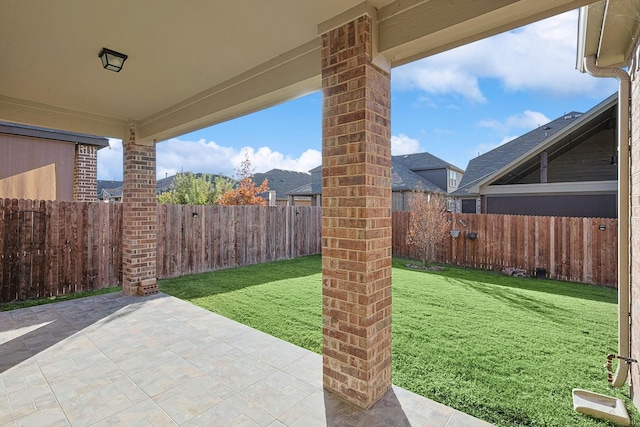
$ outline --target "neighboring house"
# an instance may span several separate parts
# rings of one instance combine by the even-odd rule
[[[97,150],[109,146],[106,138],[29,126],[0,122],[0,150],[2,154],[0,162],[0,198],[70,201],[96,201]]]
[[[99,200],[115,202],[113,201],[121,201],[123,188],[123,182],[119,181],[97,180],[97,196]]]
[[[254,182],[259,186],[266,179],[268,180],[269,192],[261,194],[267,201],[269,206],[286,206],[290,204],[301,205],[311,205],[311,197],[303,195],[298,195],[291,201],[289,200],[288,193],[295,189],[308,184],[311,182],[311,175],[306,172],[302,172],[278,169],[273,169],[264,173],[255,173],[253,177]]]
[[[457,190],[453,193],[457,198],[456,211],[466,213],[598,217],[617,218],[616,198],[617,194],[616,138],[617,94],[614,94],[584,114],[575,112],[568,113],[524,135],[471,160]]]
[[[464,174],[463,170],[429,153],[428,152],[405,155],[392,156],[392,210],[407,210],[409,206],[409,195],[419,189],[426,192],[447,194],[456,189]],[[312,205],[321,205],[320,200],[322,189],[322,167],[318,166],[310,171],[311,175],[311,182],[295,189],[288,193],[290,197],[307,196],[312,198]]]

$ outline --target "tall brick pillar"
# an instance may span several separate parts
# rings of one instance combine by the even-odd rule
[[[97,147],[92,145],[76,144],[75,149],[74,174],[73,197],[75,201],[97,201]]]
[[[157,206],[156,199],[156,151],[154,142],[144,142],[138,141],[136,124],[131,124],[127,137],[123,139],[124,179],[122,200],[123,206],[123,291],[129,295],[144,295],[157,292],[156,277]]]
[[[391,163],[390,140],[390,73],[376,65],[379,59],[373,56],[373,23],[371,15],[367,14],[322,34],[323,135],[322,139],[323,161],[322,178],[323,354],[324,387],[347,401],[364,408],[372,406],[391,386]]]

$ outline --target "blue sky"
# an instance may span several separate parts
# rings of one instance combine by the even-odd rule
[[[392,74],[392,155],[426,151],[464,169],[470,159],[571,111],[585,112],[617,90],[617,81],[613,79],[600,79],[579,73],[575,68],[575,52],[577,29],[577,11],[573,11],[393,69]],[[307,171],[321,164],[321,96],[319,92],[262,111],[157,144],[157,177],[162,178],[180,171],[219,173],[233,176],[247,149],[256,172],[265,172],[273,168]],[[111,148],[98,151],[98,179],[122,180],[122,146],[120,141],[111,139]]]

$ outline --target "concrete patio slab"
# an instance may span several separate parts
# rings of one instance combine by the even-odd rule
[[[478,427],[490,424],[395,386],[373,408],[364,411],[337,399],[322,389],[322,361],[321,356],[165,294],[143,297],[127,297],[120,292],[0,313],[0,426],[269,426],[347,426],[358,427],[389,426]]]

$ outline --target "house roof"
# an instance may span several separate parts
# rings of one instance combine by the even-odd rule
[[[100,149],[109,145],[108,139],[103,137],[96,136],[50,129],[4,122],[0,122],[0,133],[38,138],[89,145],[98,146]]]
[[[419,153],[393,156],[394,164],[400,164],[413,171],[421,170],[426,170],[448,168],[461,172],[465,171],[427,152]]]
[[[580,142],[605,122],[609,120],[617,102],[617,94],[613,94],[586,113],[570,112],[517,138],[471,160],[468,165],[458,188],[453,194],[460,196],[478,193],[480,186],[494,181],[509,171],[526,164],[530,160],[544,150],[548,150],[555,145],[559,148],[574,145]]]
[[[112,197],[120,198],[122,195],[123,185],[122,181],[97,180],[97,188],[98,198],[102,199],[106,196],[107,198]]]
[[[392,160],[392,170],[391,174],[392,182],[392,191],[412,191],[421,188],[425,191],[432,192],[447,192],[429,180],[420,176],[402,164],[394,157]]]
[[[279,169],[273,169],[264,173],[255,173],[253,179],[259,186],[266,178],[268,181],[269,190],[276,191],[276,199],[286,199],[289,192],[296,188],[311,182],[311,175],[306,172],[302,172]]]
[[[437,157],[425,152],[407,155],[396,156],[392,156],[392,191],[413,191],[420,187],[425,191],[434,192],[446,192],[446,190],[440,187],[428,179],[422,177],[413,171],[421,171],[435,169],[452,168],[461,172],[462,170],[451,164]],[[311,180],[311,182],[288,191],[286,194],[291,195],[303,196],[317,195],[322,193],[321,182]],[[322,169],[321,164],[309,172],[320,172]]]

